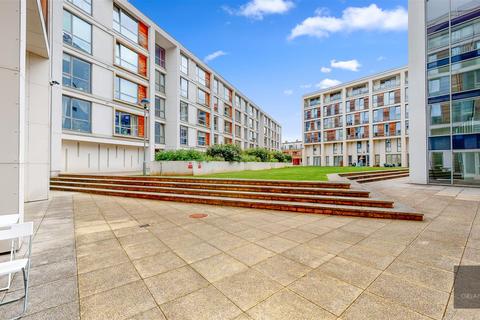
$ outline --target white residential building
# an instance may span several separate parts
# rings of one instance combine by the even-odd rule
[[[303,111],[302,124],[304,135],[303,165],[312,166],[378,166],[391,165],[407,167],[409,163],[408,144],[409,117],[408,112],[408,74],[407,67],[388,71],[336,86],[304,95],[302,107]]]
[[[126,0],[16,0],[12,1],[0,1],[0,24],[3,31],[1,37],[5,49],[0,54],[0,77],[2,88],[3,124],[0,129],[3,137],[0,165],[2,201],[0,201],[0,214],[22,212],[24,201],[48,199],[49,178],[62,172],[113,172],[142,170],[144,137],[147,145],[147,160],[153,160],[157,150],[185,148],[203,150],[212,144],[235,143],[243,148],[258,147],[281,150],[281,127],[277,122],[220,75],[209,67]],[[150,109],[145,117],[141,99],[150,99]]]

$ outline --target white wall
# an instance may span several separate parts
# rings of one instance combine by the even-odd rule
[[[227,172],[233,172],[247,170],[263,170],[288,167],[292,165],[290,163],[258,162],[236,162],[214,161],[207,162],[187,161],[155,161],[149,163],[149,171],[151,175],[203,175]]]
[[[414,30],[414,32],[409,32],[409,88],[410,86],[409,95],[410,131],[410,181],[414,183],[426,184],[428,180],[427,159],[426,109],[426,81],[425,70],[426,64],[425,53],[425,22],[424,18],[425,12],[425,1],[409,0],[409,30]]]

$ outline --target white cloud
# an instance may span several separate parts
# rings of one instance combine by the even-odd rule
[[[209,62],[213,60],[222,56],[228,55],[227,54],[227,53],[221,50],[218,50],[206,56],[204,59],[205,62]]]
[[[295,6],[293,1],[287,0],[251,0],[243,5],[236,9],[224,6],[224,10],[233,15],[239,15],[244,16],[249,18],[261,20],[265,15],[276,14],[283,14],[289,11]]]
[[[333,70],[331,68],[325,67],[321,67],[320,71],[323,73],[329,73]]]
[[[379,61],[383,61],[387,59],[385,56],[379,56],[379,58],[378,56],[376,60]]]
[[[334,59],[335,60],[331,60],[330,65],[333,68],[341,69],[345,70],[354,71],[358,71],[361,66],[361,64],[355,59],[343,61],[338,61]]]
[[[293,90],[291,89],[287,89],[283,91],[284,95],[285,95],[289,96],[293,94]]]
[[[379,8],[376,4],[372,4],[366,7],[349,7],[344,10],[341,17],[335,17],[330,15],[324,10],[316,10],[315,16],[309,17],[292,29],[288,39],[293,39],[302,36],[309,36],[321,38],[328,37],[330,34],[338,32],[349,32],[359,30],[376,31],[402,31],[407,30],[408,24],[408,13],[406,9],[400,6],[394,9],[385,9]]]
[[[323,80],[316,84],[316,88],[317,87],[321,89],[325,89],[331,87],[337,86],[337,85],[341,84],[341,81],[333,79],[329,79],[327,78]]]
[[[310,84],[304,84],[300,85],[300,88],[303,89],[308,89],[312,87],[312,85]]]

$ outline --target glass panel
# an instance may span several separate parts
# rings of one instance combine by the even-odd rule
[[[452,127],[454,134],[473,133],[480,132],[480,98],[475,98],[477,99],[472,99],[460,101],[456,101],[452,102],[452,112],[453,120]]]
[[[134,83],[122,78],[116,77],[116,79],[115,98],[129,102],[133,103],[137,103],[138,101],[138,96],[137,98],[138,90],[138,85]]]
[[[429,179],[429,183],[451,184],[451,174],[452,162],[451,151],[435,152],[430,152],[430,160]]]
[[[132,50],[120,44],[117,44],[116,61],[117,64],[133,72],[138,72],[138,54]]]
[[[430,26],[446,21],[449,19],[450,4],[450,0],[426,0],[426,9],[427,25]]]
[[[73,72],[72,87],[85,92],[91,92],[90,86],[91,72],[91,65],[86,62],[76,58],[73,58],[73,66],[72,70]]]
[[[470,71],[456,74],[452,75],[452,92],[457,93],[455,92],[459,92],[476,89],[480,88],[480,70]]]
[[[480,4],[480,0],[451,0],[451,14],[452,18],[459,16],[461,16],[469,12],[477,9]]]
[[[73,42],[73,46],[86,52],[91,54],[91,25],[81,19],[77,17],[72,15],[72,24]]]
[[[440,48],[449,45],[449,32],[450,31],[446,30],[441,32],[430,35],[427,38],[427,45],[428,51],[432,51]]]
[[[444,76],[437,78],[428,80],[428,96],[431,97],[449,94],[450,90],[450,77],[448,76]]]
[[[450,104],[451,103],[447,102],[440,103],[429,105],[429,128],[431,136],[439,135],[450,134]]]
[[[121,9],[120,16],[120,23],[121,27],[120,31],[124,36],[133,41],[137,43],[138,41],[138,25],[137,21],[132,18],[128,15],[122,10]]]
[[[454,152],[454,163],[453,182],[454,184],[473,185],[480,185],[480,152]]]

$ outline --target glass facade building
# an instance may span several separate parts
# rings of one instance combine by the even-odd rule
[[[428,147],[428,182],[443,184],[476,185],[480,186],[480,0],[426,0],[426,53],[427,103],[426,108]]]

